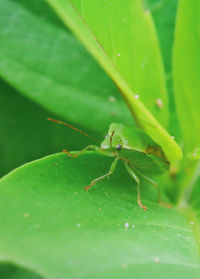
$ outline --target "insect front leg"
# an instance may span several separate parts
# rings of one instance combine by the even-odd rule
[[[119,157],[116,157],[112,163],[110,167],[109,172],[93,180],[88,186],[84,187],[85,190],[89,190],[91,187],[95,185],[95,183],[99,182],[99,181],[104,179],[105,178],[110,176],[115,171],[117,164],[119,160]]]
[[[90,145],[86,147],[77,153],[76,154],[72,154],[72,153],[65,149],[61,152],[63,152],[68,156],[76,158],[85,152],[90,149],[97,151],[101,151],[101,148],[95,145]]]
[[[145,210],[149,209],[144,205],[141,202],[141,197],[140,184],[140,180],[138,176],[137,176],[133,170],[128,164],[129,163],[125,162],[125,166],[128,172],[135,181],[137,184],[137,202],[140,208],[144,209]]]

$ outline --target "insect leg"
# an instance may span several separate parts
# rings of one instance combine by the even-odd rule
[[[137,202],[140,208],[144,208],[142,209],[147,210],[148,208],[146,206],[142,205],[141,200],[140,184],[140,180],[138,176],[137,176],[133,170],[128,164],[129,163],[125,162],[125,166],[128,172],[135,181],[137,184],[137,193],[138,197],[137,198]]]
[[[63,153],[67,154],[67,156],[73,157],[75,158],[79,156],[85,152],[86,151],[90,149],[97,151],[101,150],[100,147],[94,145],[90,145],[86,147],[77,153],[75,154],[73,154],[67,150],[66,149],[61,152],[65,152]]]
[[[171,204],[167,204],[163,202],[162,203],[161,197],[161,193],[159,185],[153,180],[147,176],[138,171],[137,171],[143,179],[147,180],[157,191],[158,195],[158,203],[164,206],[171,207],[172,207]]]
[[[110,176],[115,171],[117,164],[119,160],[119,157],[116,157],[112,163],[110,167],[109,172],[93,180],[88,186],[84,187],[85,190],[89,190],[93,185],[94,187],[94,184],[101,180],[103,180],[105,178]]]

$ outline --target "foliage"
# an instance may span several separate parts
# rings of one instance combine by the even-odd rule
[[[44,278],[130,278],[136,274],[138,278],[200,278],[200,236],[199,171],[200,146],[199,107],[199,76],[200,72],[199,37],[199,21],[200,5],[197,1],[133,0],[45,0],[0,0],[1,5],[0,22],[0,72],[1,126],[0,149],[1,158],[0,203],[0,278]],[[106,134],[109,124],[113,122],[139,126],[161,146],[171,164],[170,172],[155,178],[161,187],[163,200],[172,204],[173,209],[158,205],[156,191],[146,182],[142,180],[142,198],[149,210],[138,209],[136,188],[121,162],[109,180],[100,181],[88,194],[83,189],[91,180],[107,172],[113,159],[90,150],[76,159],[67,157],[64,153],[52,154],[65,148],[69,150],[78,150],[92,143],[90,139],[75,133],[71,129],[46,121],[47,117],[61,119],[102,140]]]

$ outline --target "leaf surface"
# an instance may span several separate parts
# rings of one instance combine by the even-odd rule
[[[155,201],[154,190],[147,184],[143,185],[142,191],[143,203],[151,209],[144,211],[136,205],[136,187],[122,165],[118,166],[116,171],[110,178],[98,183],[88,194],[82,189],[93,179],[107,172],[110,164],[113,159],[93,152],[89,152],[76,159],[69,158],[62,154],[56,154],[25,165],[15,170],[0,180],[0,255],[1,259],[30,268],[46,278],[58,279],[73,278],[129,278],[135,273],[139,279],[146,278],[151,274],[155,279],[160,279],[160,273],[164,279],[173,278],[199,278],[200,270],[198,248],[193,232],[193,225],[189,224],[183,215],[175,209],[161,207]]]
[[[164,63],[165,71],[165,77],[167,84],[169,104],[169,112],[170,110],[168,130],[175,138],[177,142],[182,142],[182,138],[180,130],[180,126],[178,122],[178,119],[176,111],[173,90],[173,85],[172,62],[172,53],[174,41],[174,37],[176,16],[178,3],[178,0],[169,1],[163,0],[147,0],[146,2],[155,24],[156,32],[158,37],[159,43],[161,49],[162,59]]]
[[[13,169],[25,163],[42,157],[49,154],[63,150],[65,148],[70,150],[82,148],[91,143],[91,140],[86,137],[79,135],[72,130],[62,126],[56,125],[47,121],[47,117],[59,117],[46,110],[20,94],[0,79],[0,124],[1,128],[0,145],[0,176],[4,175]],[[94,134],[94,131],[87,130],[87,132],[97,137],[101,138],[99,134]],[[83,128],[80,125],[76,126],[81,129]]]
[[[80,119],[83,126],[100,133],[104,135],[111,121],[117,121],[125,123],[123,124],[132,123],[130,115],[118,91],[113,83],[75,38],[62,24],[55,16],[45,2],[41,0],[37,0],[33,3],[25,0],[16,1],[8,0],[1,0],[0,27],[0,76],[24,95],[34,101],[43,106],[50,111],[71,122],[80,124]]]
[[[174,54],[173,58],[174,68],[174,83],[175,97],[178,115],[184,137],[185,149],[190,152],[193,152],[200,147],[200,126],[199,115],[200,93],[199,95],[200,87],[200,78],[199,80],[200,72],[200,34],[200,1],[193,1],[181,0],[179,3],[177,22],[175,37]]]
[[[129,0],[122,1],[118,0],[102,1],[72,0],[70,1],[86,23],[111,59],[115,68],[120,72],[124,79],[135,94],[139,94],[142,101],[153,114],[154,114],[166,128],[168,120],[168,108],[167,95],[162,60],[153,21],[150,14],[147,6],[144,2],[136,0],[135,1]],[[163,105],[163,109],[159,109],[156,104],[156,98],[162,99]]]
[[[74,7],[72,3],[75,3],[72,1],[65,1],[61,0],[57,1],[51,0],[47,0],[57,12],[65,24],[71,28],[72,30],[79,38],[107,72],[112,78],[118,86],[120,90],[139,126],[159,144],[162,148],[167,158],[173,163],[176,161],[181,159],[182,155],[181,149],[162,126],[158,122],[150,112],[138,98],[138,95],[133,92],[129,84],[126,79],[120,71],[114,64],[112,59],[107,52],[103,43],[99,37],[95,37],[95,29],[91,26],[87,25],[84,20]],[[99,2],[89,2],[92,6],[92,9],[90,9],[92,16],[92,11],[96,11],[97,6],[96,8],[96,3],[99,5]],[[141,7],[138,1],[135,1],[137,10],[141,16]],[[144,18],[142,22],[145,25],[143,21],[146,20],[149,22],[149,14],[147,11],[147,18],[145,17],[144,10],[142,14]],[[101,34],[106,33],[108,28],[101,30]],[[122,31],[119,35],[123,37]],[[116,2],[112,5],[116,7]],[[120,10],[117,5],[117,10]],[[112,1],[108,2],[112,4]],[[104,4],[107,2],[103,2],[103,6]],[[152,91],[151,94],[155,94]],[[134,6],[132,7],[134,11]],[[107,23],[110,21],[108,19]],[[157,107],[158,111],[160,109]],[[116,20],[112,23],[116,22]],[[150,98],[151,100],[154,98]]]
[[[174,38],[174,33],[176,16],[178,3],[178,0],[169,1],[163,0],[146,0],[147,4],[147,6],[153,18],[161,49],[162,56],[165,68],[166,80],[170,79],[172,75],[172,53]]]
[[[16,266],[9,264],[0,264],[0,278],[3,279],[44,279],[33,272],[30,271],[19,267],[20,266]]]

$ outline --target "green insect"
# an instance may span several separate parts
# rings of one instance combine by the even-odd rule
[[[114,159],[110,167],[109,171],[105,174],[93,180],[85,189],[88,190],[93,187],[96,183],[113,174],[119,161],[120,160],[124,162],[125,167],[132,178],[133,178],[137,185],[137,202],[140,208],[147,209],[146,205],[143,205],[141,201],[140,184],[140,177],[146,180],[150,183],[157,189],[158,193],[158,202],[164,205],[161,201],[161,196],[160,189],[156,183],[148,175],[158,175],[163,173],[167,169],[169,169],[169,163],[166,159],[162,150],[150,137],[141,130],[137,128],[124,126],[124,125],[116,123],[112,123],[109,128],[108,133],[105,138],[101,143],[100,146],[92,145],[87,146],[82,150],[75,154],[71,154],[67,149],[62,151],[71,157],[77,157],[85,152],[86,150],[91,149],[101,153],[106,156],[113,157]],[[67,126],[97,141],[97,140],[88,135],[87,134],[68,124],[54,119],[48,118],[48,120],[62,124]]]

